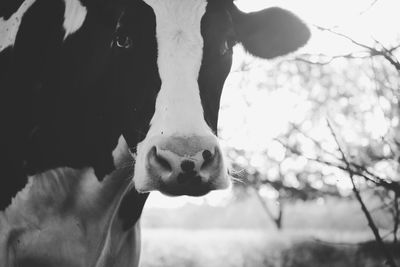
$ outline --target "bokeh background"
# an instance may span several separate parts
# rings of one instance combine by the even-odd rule
[[[260,60],[247,55],[239,45],[234,48],[234,63],[224,89],[220,113],[219,134],[231,166],[233,185],[229,190],[216,192],[202,198],[170,198],[152,192],[142,217],[143,236],[142,267],[171,267],[246,267],[277,266],[289,267],[400,266],[400,248],[398,241],[400,182],[399,173],[400,139],[399,113],[400,109],[400,33],[400,1],[396,0],[275,0],[239,0],[235,3],[243,10],[249,12],[272,6],[279,6],[290,10],[299,16],[310,26],[313,36],[306,46],[293,54],[270,61]]]

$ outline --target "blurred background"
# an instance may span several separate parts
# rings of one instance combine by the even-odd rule
[[[142,217],[143,237],[142,266],[237,267],[282,266],[286,267],[365,266],[400,266],[400,247],[398,243],[400,180],[399,176],[400,146],[400,89],[400,31],[399,22],[400,0],[314,0],[298,1],[236,0],[237,7],[248,12],[278,5],[294,12],[310,26],[313,35],[308,45],[291,55],[268,61],[260,60],[247,55],[239,45],[234,48],[234,63],[224,89],[219,120],[219,134],[230,162],[233,185],[229,190],[214,192],[203,198],[170,198],[152,192]]]

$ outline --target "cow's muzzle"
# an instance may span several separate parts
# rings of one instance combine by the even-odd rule
[[[145,168],[149,179],[155,179],[156,189],[167,195],[185,195],[198,196],[203,195],[212,190],[227,188],[229,184],[227,176],[227,172],[222,155],[217,140],[215,136],[204,137],[200,136],[193,136],[189,137],[159,137],[147,153],[145,161]]]

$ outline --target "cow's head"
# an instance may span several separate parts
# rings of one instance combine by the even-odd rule
[[[228,172],[216,135],[220,98],[224,82],[230,70],[232,59],[232,47],[239,42],[251,54],[261,58],[271,58],[289,53],[304,45],[310,37],[310,31],[299,19],[289,12],[278,8],[271,8],[252,13],[244,13],[238,10],[231,0],[138,0],[123,12],[119,20],[115,43],[120,55],[117,68],[122,86],[128,86],[135,93],[125,99],[133,113],[124,134],[130,146],[135,146],[136,156],[134,180],[135,188],[140,192],[157,190],[170,195],[203,195],[211,190],[225,188],[229,185]]]

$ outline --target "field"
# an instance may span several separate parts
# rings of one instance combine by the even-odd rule
[[[383,261],[375,246],[362,246],[355,244],[364,242],[371,239],[369,232],[331,232],[327,231],[313,232],[305,231],[297,232],[292,230],[280,233],[276,231],[244,230],[235,229],[231,230],[203,230],[190,230],[164,229],[143,229],[142,267],[354,267],[373,267],[383,266]],[[393,252],[400,256],[400,251],[398,246]]]
[[[141,221],[143,228],[142,267],[373,267],[384,266],[383,259],[374,243],[369,243],[373,238],[364,216],[360,210],[358,202],[351,200],[327,199],[322,205],[319,201],[299,202],[286,205],[284,212],[283,231],[278,232],[256,199],[249,198],[241,201],[228,203],[224,206],[194,205],[188,204],[179,208],[170,209],[156,208],[145,208]],[[382,236],[387,236],[387,240],[393,239],[390,234],[391,228],[387,227],[388,218],[379,213],[373,213],[374,218],[380,228]],[[400,256],[400,245],[392,249],[392,254]]]

